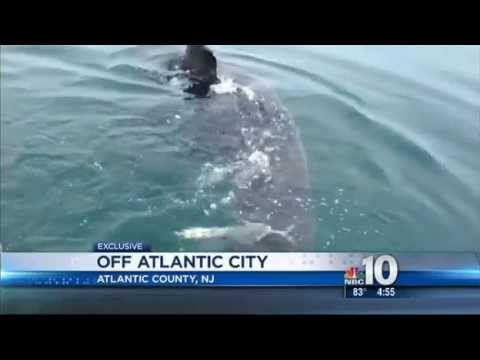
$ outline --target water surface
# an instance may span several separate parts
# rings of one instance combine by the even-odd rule
[[[319,251],[480,251],[480,46],[235,46],[212,46],[222,64],[257,79],[278,96],[292,115],[300,131],[307,157],[312,189],[312,210],[316,228],[315,248]],[[1,218],[0,238],[5,249],[11,251],[87,251],[96,241],[144,241],[159,251],[202,250],[198,243],[179,238],[174,232],[191,227],[227,226],[232,220],[221,201],[228,189],[201,191],[209,158],[191,155],[196,148],[177,134],[185,118],[178,113],[185,101],[181,88],[160,82],[158,72],[172,55],[182,51],[183,46],[1,46]]]

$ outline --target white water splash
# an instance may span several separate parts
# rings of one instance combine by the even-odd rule
[[[235,167],[238,172],[236,173],[234,181],[239,188],[247,188],[251,186],[252,182],[258,178],[263,175],[267,180],[272,178],[271,177],[270,160],[269,156],[265,153],[256,149],[254,152],[249,155],[244,161],[237,162]]]
[[[239,243],[250,244],[254,243],[260,240],[265,236],[269,234],[279,234],[290,242],[294,242],[293,238],[291,238],[289,234],[295,226],[291,225],[285,230],[274,230],[269,225],[262,223],[245,222],[243,225],[224,227],[212,227],[208,228],[198,227],[194,227],[175,232],[178,237],[191,240],[205,240],[224,237]]]
[[[211,186],[221,182],[225,179],[225,177],[233,171],[232,167],[228,165],[224,166],[214,165],[208,162],[203,165],[201,172],[199,178],[198,176],[197,183],[199,188],[203,188],[207,186]]]
[[[232,202],[235,197],[235,195],[232,190],[228,193],[229,194],[220,200],[222,201],[220,201],[222,205],[226,205]]]
[[[238,86],[233,79],[220,77],[220,83],[211,86],[211,90],[213,91],[217,94],[227,94],[234,93],[238,91]]]
[[[236,83],[234,79],[228,78],[220,77],[220,83],[211,86],[212,91],[217,94],[231,94],[236,93],[240,91],[244,93],[251,102],[255,99],[255,92],[250,88],[246,86],[241,86]]]
[[[100,171],[103,171],[103,167],[102,166],[99,162],[95,161],[93,164],[95,168],[96,168]]]
[[[254,91],[250,88],[246,86],[240,86],[239,88],[243,91],[249,100],[252,101],[255,99],[255,95]]]

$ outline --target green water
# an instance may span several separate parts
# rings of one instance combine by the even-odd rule
[[[270,91],[275,92],[292,115],[300,131],[307,157],[311,184],[312,211],[316,227],[315,248],[320,251],[480,251],[480,46],[260,46],[212,46],[221,64],[260,80]],[[156,73],[173,54],[183,50],[182,46],[1,46],[1,241],[6,251],[88,251],[97,240],[140,241],[152,244],[157,251],[202,250],[200,243],[179,239],[175,231],[191,227],[227,226],[232,222],[226,206],[211,208],[229,189],[201,193],[198,182],[209,156],[196,153],[177,133],[185,116],[176,117],[188,108],[180,88],[159,82]]]

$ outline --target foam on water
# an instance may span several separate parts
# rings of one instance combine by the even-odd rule
[[[214,165],[208,162],[202,166],[201,173],[197,180],[198,187],[201,188],[214,185],[221,182],[225,180],[226,176],[232,172],[231,166],[227,165],[223,166],[219,165]]]
[[[267,180],[271,177],[270,158],[267,154],[259,150],[255,150],[251,154],[243,155],[245,158],[241,160],[223,165],[214,165],[210,163],[205,163],[202,168],[200,175],[197,180],[198,187],[202,189],[206,187],[212,186],[226,180],[228,175],[234,175],[233,179],[236,186],[240,188],[247,188],[251,185],[252,181],[264,176]]]
[[[253,165],[261,169],[261,171],[265,173],[265,172],[269,171],[270,167],[270,161],[268,155],[267,155],[261,151],[257,150],[250,155],[248,159],[250,163],[255,164]]]
[[[251,102],[255,99],[255,92],[250,88],[246,86],[242,86],[236,83],[234,79],[230,78],[227,78],[220,76],[220,83],[211,86],[211,90],[217,94],[231,94],[239,92],[243,92]]]
[[[213,227],[209,228],[195,227],[184,229],[183,230],[175,232],[177,236],[185,239],[196,240],[208,239],[216,237],[220,237],[225,236],[231,228],[229,227]]]
[[[293,224],[283,231],[271,229],[273,228],[267,224],[261,223],[246,222],[241,225],[222,227],[211,227],[207,228],[203,227],[194,227],[175,232],[176,235],[184,239],[193,240],[205,240],[217,238],[225,238],[240,243],[247,244],[251,244],[261,240],[264,236],[271,234],[279,234],[293,244],[294,239],[289,234],[293,229]]]
[[[238,91],[238,86],[234,81],[233,79],[229,78],[226,79],[222,77],[220,77],[220,83],[211,86],[211,90],[215,92],[217,94],[229,94],[234,93]]]
[[[226,205],[230,203],[234,200],[235,196],[234,192],[232,191],[230,191],[227,196],[223,197],[220,201],[222,205]]]

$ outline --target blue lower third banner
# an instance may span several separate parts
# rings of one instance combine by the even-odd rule
[[[341,271],[271,272],[101,272],[79,271],[60,272],[56,271],[39,271],[37,272],[2,272],[0,286],[37,287],[125,287],[223,287],[234,286],[238,287],[273,286],[279,287],[298,286],[345,286],[345,272]],[[400,273],[394,286],[480,286],[480,271],[407,271]]]

